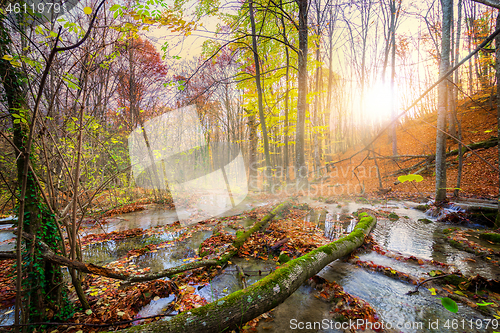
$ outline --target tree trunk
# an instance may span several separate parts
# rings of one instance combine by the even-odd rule
[[[284,114],[285,118],[284,121],[284,151],[283,174],[283,179],[286,183],[290,180],[288,166],[289,168],[289,139],[288,135],[289,135],[288,129],[289,125],[289,86],[290,60],[289,51],[287,46],[285,46],[286,68],[285,78],[286,84],[284,107]],[[288,42],[285,22],[282,14],[280,18],[283,31],[283,39],[287,44]],[[280,7],[283,8],[282,0],[280,0]]]
[[[396,118],[397,116],[396,104],[395,83],[396,47],[395,42],[396,44],[396,23],[397,17],[395,0],[390,1],[391,15],[391,42],[392,46],[391,51],[391,112],[393,123],[391,127],[392,147],[392,151],[393,155],[397,155],[397,135],[396,131],[398,122]]]
[[[322,64],[320,65],[321,56],[320,52],[321,20],[321,0],[317,0],[316,7],[316,23],[317,27],[316,34],[318,39],[315,43],[316,50],[315,55],[316,64],[315,79],[315,88],[314,107],[314,111],[311,131],[312,131],[313,140],[314,166],[316,176],[318,179],[321,175],[321,163],[320,159],[321,151],[320,152],[321,147],[318,135],[320,107],[320,72],[322,68]]]
[[[327,264],[348,254],[364,243],[365,236],[369,234],[376,222],[375,217],[362,213],[360,220],[352,233],[345,237],[324,246],[318,248],[301,257],[284,264],[273,273],[265,277],[244,290],[238,291],[205,306],[187,311],[180,314],[168,321],[160,321],[123,330],[123,332],[205,332],[209,333],[218,332],[227,332],[233,329],[237,329],[245,323],[274,308],[283,302],[301,286],[306,280],[320,272]]]
[[[473,0],[473,1],[489,6],[499,9],[500,9],[500,1],[498,0]]]
[[[456,72],[451,76],[448,85],[448,99],[449,103],[448,112],[448,132],[455,138],[457,134],[457,126],[456,122],[457,116],[457,99],[455,99],[455,91],[457,91],[456,87],[451,83],[455,83],[454,77],[455,79],[458,75],[458,71],[454,71]],[[450,67],[454,67],[458,61],[457,46],[455,40],[455,32],[454,34],[455,27],[453,15],[453,9],[451,12],[450,24],[451,22],[450,31]],[[459,40],[459,35],[457,35],[457,39]],[[453,140],[452,137],[448,139]],[[461,4],[458,5],[461,6]]]
[[[496,50],[495,54],[496,56],[496,60],[495,64],[497,85],[497,94],[496,98],[497,106],[497,121],[499,125],[497,127],[498,149],[498,160],[500,166],[500,34],[495,37]],[[495,222],[495,225],[497,228],[500,227],[500,174],[499,177],[499,191],[498,206],[498,210]],[[497,30],[500,26],[500,10],[497,14],[496,23]]]
[[[255,115],[246,110],[248,117],[249,139],[249,147],[248,151],[249,157],[249,171],[248,186],[249,190],[255,190],[259,187],[257,185],[258,179],[257,173],[258,169],[257,156],[257,137],[255,121]]]
[[[285,77],[286,81],[285,104],[285,110],[284,137],[284,179],[287,184],[290,180],[288,166],[289,168],[289,131],[288,133],[289,127],[289,69],[290,67],[289,52],[287,48],[285,48],[286,58],[286,73]]]
[[[39,188],[36,181],[36,176],[33,172],[33,160],[30,147],[33,137],[35,117],[35,112],[30,113],[25,100],[26,93],[23,88],[23,82],[25,82],[25,75],[5,60],[0,60],[0,76],[2,80],[9,111],[13,124],[13,142],[15,146],[17,173],[17,185],[21,194],[18,198],[17,206],[18,210],[16,250],[17,266],[15,324],[52,319],[66,319],[68,314],[66,306],[67,299],[63,296],[64,283],[61,270],[58,266],[44,260],[35,248],[33,242],[25,242],[26,246],[22,247],[20,233],[25,230],[34,234],[40,239],[48,243],[52,249],[57,250],[62,243],[60,236],[61,234],[53,215],[41,197]],[[8,55],[7,44],[10,40],[2,26],[2,41],[1,50]],[[48,72],[47,67],[39,84],[42,88]],[[46,62],[50,64],[53,57]],[[35,111],[39,104],[35,103]],[[41,95],[41,89],[37,92]]]
[[[332,131],[334,127],[330,125],[331,120],[331,116],[333,112],[332,107],[333,74],[333,34],[335,30],[336,22],[336,18],[338,11],[339,6],[335,6],[335,15],[334,14],[332,5],[329,10],[330,21],[328,27],[329,49],[328,53],[329,59],[329,68],[328,75],[326,108],[325,119],[327,131],[326,136],[326,145],[327,163],[332,161],[331,155],[333,151],[332,148],[332,136],[335,140],[337,137],[336,135],[332,135]],[[339,125],[341,122],[340,110],[338,116],[336,120]]]
[[[305,161],[305,124],[307,105],[307,62],[308,44],[308,24],[307,20],[308,4],[308,0],[296,0],[299,7],[299,41],[298,64],[298,90],[297,109],[296,132],[296,164],[295,168],[296,182],[298,188],[303,189],[307,184],[307,169]]]
[[[265,156],[266,166],[265,178],[269,187],[272,188],[271,179],[271,174],[272,168],[269,148],[268,135],[263,105],[263,95],[261,83],[260,62],[257,47],[257,41],[255,21],[253,5],[253,0],[249,0],[249,10],[252,34],[252,48],[254,57],[255,69],[255,76],[256,86],[258,97],[258,103],[259,115],[263,139]]]
[[[77,230],[78,232],[77,213],[77,207],[79,192],[80,171],[82,155],[82,135],[84,124],[84,113],[87,90],[87,83],[86,72],[85,75],[84,86],[83,91],[84,91],[78,118],[79,123],[78,128],[77,149],[76,154],[77,154],[75,163],[73,191],[71,225],[71,238],[70,257],[73,261],[77,259],[77,249],[81,249],[78,239]],[[82,287],[80,276],[74,269],[69,269],[72,282],[81,304],[84,310],[90,309],[90,306],[87,300]]]
[[[446,121],[448,96],[447,81],[443,80],[438,87],[438,114],[437,123],[436,146],[436,165],[435,169],[436,179],[436,183],[435,202],[441,202],[446,199]],[[450,52],[450,34],[451,22],[452,0],[442,0],[443,21],[442,26],[441,55],[439,74],[441,77],[448,71]]]
[[[16,147],[16,153],[17,180],[21,195],[18,204],[19,209],[17,227],[18,236],[24,230],[34,234],[56,250],[61,243],[60,234],[55,223],[55,218],[43,203],[34,178],[35,176],[29,167],[30,155],[28,140],[30,121],[34,123],[35,119],[30,119],[25,100],[25,92],[21,83],[25,81],[24,75],[7,61],[2,59],[0,63],[0,76],[2,80],[5,96],[13,124],[13,141]],[[21,310],[21,322],[47,320],[48,309],[54,312],[61,311],[61,317],[67,314],[63,308],[63,294],[62,273],[59,267],[45,260],[35,251],[31,242],[27,242],[25,249],[20,248],[21,241],[19,236],[16,246],[17,256],[17,281],[16,288],[18,292],[16,299],[16,313],[15,322],[19,323],[19,310]],[[0,28],[1,39],[0,50],[4,54],[9,54],[8,45],[12,42],[8,33],[1,23]]]
[[[456,122],[458,131],[457,132],[458,139],[462,142],[462,132],[461,123],[458,118],[457,109],[458,94],[459,76],[459,70],[457,69],[454,74],[454,83],[458,86],[454,86],[454,96],[455,106],[453,114]],[[458,10],[457,24],[455,52],[455,63],[457,63],[459,58],[460,44],[461,29],[462,13],[462,0],[458,0]],[[458,199],[459,195],[459,189],[461,185],[463,165],[463,155],[462,146],[461,142],[458,143],[459,155],[459,163],[457,171],[457,181],[454,192],[454,197]]]

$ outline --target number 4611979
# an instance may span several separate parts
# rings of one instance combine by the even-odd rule
[[[63,8],[61,8],[64,4],[55,3],[49,2],[41,2],[37,4],[30,3],[32,4],[25,4],[27,3],[22,4],[16,3],[15,4],[9,3],[5,9],[6,13],[12,13],[16,14],[23,13],[50,13],[51,11],[57,14],[61,12]]]

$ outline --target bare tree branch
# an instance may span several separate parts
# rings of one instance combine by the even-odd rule
[[[499,9],[500,9],[500,1],[496,0],[472,0],[475,2],[483,4],[489,6]]]

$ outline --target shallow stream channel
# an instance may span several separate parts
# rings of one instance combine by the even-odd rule
[[[355,227],[356,219],[353,213],[362,208],[374,209],[379,214],[376,227],[372,232],[373,239],[385,250],[403,256],[413,256],[427,261],[434,260],[451,265],[467,276],[479,274],[488,279],[500,279],[500,267],[480,258],[475,255],[452,247],[443,235],[443,231],[452,225],[440,222],[415,208],[415,203],[399,201],[372,204],[368,202],[336,202],[331,204],[310,199],[302,199],[302,203],[308,205],[310,210],[304,220],[313,223],[332,240],[348,233]],[[409,291],[416,289],[414,285],[361,267],[351,260],[336,260],[325,267],[318,275],[343,287],[344,291],[369,303],[375,311],[379,321],[386,324],[387,332],[491,332],[500,331],[500,324],[486,328],[486,323],[492,318],[458,302],[458,313],[453,313],[444,308],[439,299],[423,286],[414,295],[405,295]],[[84,247],[83,253],[84,261],[100,265],[108,264],[121,258],[131,250],[143,247],[148,244],[166,244],[166,246],[134,257],[132,262],[139,268],[155,272],[183,264],[189,259],[197,257],[200,244],[212,235],[212,228],[200,228],[192,232],[186,227],[176,231],[159,233],[146,231],[130,238],[95,242]],[[345,325],[341,327],[333,320],[332,304],[317,296],[318,292],[308,284],[304,284],[284,302],[258,321],[257,332],[349,332]],[[277,267],[275,261],[234,257],[227,267],[208,284],[196,287],[196,294],[212,302],[243,288],[237,276],[236,264],[246,273],[248,286],[257,281]],[[172,224],[176,221],[176,213],[150,205],[146,210],[115,216],[105,225],[83,230],[82,235],[140,228],[150,230]],[[410,261],[403,261],[371,251],[357,253],[357,258],[362,261],[384,266],[419,277],[429,277],[428,272],[437,268],[431,265]],[[171,296],[153,300],[140,311],[137,318],[160,314],[176,300]],[[236,210],[227,212],[226,216],[235,216],[263,204],[255,201],[244,201]],[[11,309],[2,309],[0,313],[0,325],[5,325],[12,321],[11,315],[5,315]],[[248,228],[255,221],[246,217],[236,221],[241,227]],[[484,227],[477,225],[467,225],[458,228],[477,230]],[[4,241],[8,234],[0,231],[0,241]],[[235,234],[234,228],[224,227],[227,232]],[[5,244],[3,250],[12,245]],[[272,205],[278,202],[265,202]]]

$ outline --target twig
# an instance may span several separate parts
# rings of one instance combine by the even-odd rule
[[[241,289],[245,289],[249,287],[248,286],[245,278],[245,274],[242,269],[239,265],[235,265],[237,269],[238,273],[238,276],[241,282],[243,288]]]
[[[404,295],[411,295],[418,292],[419,287],[423,285],[425,283],[429,281],[437,279],[451,275],[455,274],[453,273],[448,273],[450,274],[446,274],[430,278],[418,283],[415,288],[414,290],[409,291]]]
[[[55,326],[81,326],[100,327],[104,327],[117,326],[131,323],[142,320],[155,318],[157,317],[176,316],[176,314],[168,313],[164,314],[160,314],[152,316],[145,317],[124,321],[106,324],[99,324],[81,323],[67,322],[69,323],[59,322],[39,322],[23,324],[19,324],[5,325],[0,326],[0,329],[3,328],[21,327],[26,326],[50,325]]]

